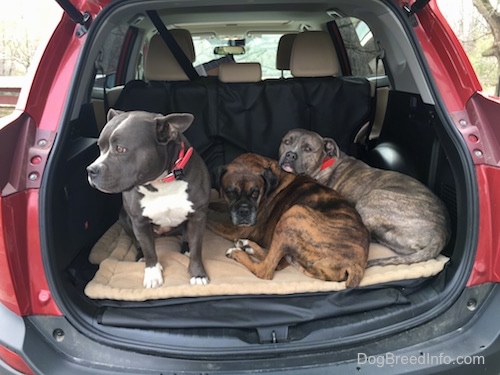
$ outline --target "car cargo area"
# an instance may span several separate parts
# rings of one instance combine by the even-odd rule
[[[74,90],[67,95],[66,114],[50,156],[40,193],[43,260],[53,295],[71,326],[98,341],[115,347],[183,357],[222,358],[231,353],[231,359],[321,351],[322,348],[346,349],[364,342],[390,336],[423,324],[443,313],[461,294],[469,276],[475,253],[476,224],[472,222],[477,212],[472,162],[462,139],[443,108],[433,80],[403,11],[390,2],[329,0],[324,2],[275,1],[243,3],[183,1],[111,3],[92,23],[74,76]],[[168,114],[185,111],[194,115],[194,122],[184,134],[205,162],[211,175],[214,201],[217,197],[217,168],[231,162],[236,156],[250,152],[277,159],[282,137],[290,130],[301,127],[335,139],[343,151],[375,167],[399,171],[422,181],[445,203],[451,222],[451,238],[441,255],[448,258],[441,270],[431,276],[397,278],[352,289],[294,293],[234,292],[168,298],[89,298],[87,287],[98,271],[102,259],[91,261],[94,247],[110,229],[115,228],[122,202],[119,194],[105,194],[88,185],[87,168],[99,156],[98,137],[110,107],[124,111],[139,110]],[[301,73],[290,74],[290,63],[278,67],[275,77],[266,73],[264,63],[255,61],[236,61],[236,72],[220,67],[218,74],[181,79],[164,67],[179,65],[174,54],[167,49],[146,11],[156,10],[168,30],[187,30],[188,48],[179,36],[187,33],[172,31],[183,51],[194,47],[188,45],[212,34],[246,36],[249,47],[251,35],[309,33],[328,37],[337,60],[336,75],[309,74],[308,62],[317,62],[326,54],[323,45],[314,46],[300,54]],[[358,41],[361,51],[353,46],[349,35],[363,36]],[[363,35],[359,22],[370,27]]]

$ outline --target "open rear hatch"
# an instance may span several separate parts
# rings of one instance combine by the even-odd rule
[[[113,237],[102,246],[112,247],[119,234],[113,230],[121,204],[121,196],[103,194],[88,186],[86,168],[98,155],[96,118],[90,98],[81,92],[89,92],[101,46],[116,25],[134,27],[126,23],[154,3],[123,2],[110,4],[90,25],[89,15],[71,14],[82,25],[78,32],[87,38],[79,59],[72,91],[68,94],[67,109],[45,171],[40,196],[43,255],[51,290],[66,318],[78,330],[111,345],[143,351],[202,357],[233,355],[232,359],[269,355],[269,344],[284,344],[273,347],[273,353],[349,346],[399,333],[422,324],[442,314],[457,300],[464,289],[473,263],[477,233],[477,192],[472,164],[467,150],[435,94],[421,56],[411,63],[419,63],[435,103],[425,103],[421,96],[392,88],[389,98],[384,132],[378,142],[356,152],[371,164],[386,163],[386,150],[403,150],[400,159],[439,195],[449,210],[453,228],[452,239],[442,254],[446,259],[441,268],[431,276],[395,278],[354,289],[287,293],[261,291],[256,293],[240,292],[198,296],[194,293],[167,298],[121,298],[119,290],[90,299],[87,286],[94,281],[101,262],[90,262],[89,257],[106,234]],[[200,145],[201,153],[211,170],[243,150],[236,128],[226,128],[216,136],[210,134],[211,145]],[[395,4],[388,2],[369,2],[366,9],[374,8],[385,12],[408,32],[408,46],[420,53],[409,24]],[[188,13],[190,3],[180,10],[172,2],[165,2],[163,7],[172,7],[172,18],[166,9],[161,10],[171,24],[176,24],[175,13]],[[256,10],[278,11],[282,5],[258,3]],[[256,142],[252,150],[259,149],[257,143],[269,143],[252,132],[245,140]],[[249,5],[232,4],[230,8],[237,13],[253,11]],[[224,7],[204,5],[196,11],[223,11]],[[206,129],[191,132],[193,137],[205,140]],[[202,83],[203,89],[223,86],[208,80]],[[125,255],[109,268],[118,273],[119,261],[131,261]],[[196,101],[181,101],[177,104],[183,111]],[[211,110],[217,109],[225,103],[210,99]],[[271,134],[284,134],[284,129],[275,128]],[[252,96],[257,92],[249,88],[245,95]],[[266,148],[268,155],[275,155],[276,150]],[[271,144],[279,144],[280,138],[273,137]],[[60,0],[67,7],[72,3]],[[388,21],[379,20],[379,27]],[[217,249],[213,257],[221,256]],[[110,279],[99,283],[105,286]]]

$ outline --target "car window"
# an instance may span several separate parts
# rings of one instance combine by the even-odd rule
[[[197,66],[205,63],[222,58],[228,59],[233,57],[235,62],[257,62],[261,64],[262,74],[262,79],[274,78],[278,78],[282,76],[282,72],[276,69],[276,54],[279,41],[283,34],[280,33],[276,34],[257,34],[248,36],[241,41],[237,43],[244,46],[245,53],[240,55],[231,55],[232,57],[216,55],[213,48],[220,46],[225,46],[229,45],[227,40],[222,40],[217,38],[212,35],[193,35],[193,39],[196,56],[196,60],[192,65]],[[289,70],[284,72],[284,77],[291,77]]]
[[[346,17],[336,21],[344,42],[353,75],[371,77],[379,75],[385,75],[385,68],[382,60],[376,58],[381,55],[381,50],[377,47],[376,41],[368,25],[362,20],[352,17]]]
[[[116,84],[115,79],[121,50],[124,44],[124,40],[128,30],[128,25],[123,25],[115,28],[111,31],[101,49],[95,64],[96,68],[96,74],[94,87],[102,88],[105,83],[107,88],[113,88]]]

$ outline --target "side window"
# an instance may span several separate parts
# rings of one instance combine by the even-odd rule
[[[106,121],[106,114],[108,109],[113,105],[119,94],[121,88],[113,89],[121,84],[117,79],[120,75],[117,70],[125,68],[119,66],[120,58],[126,37],[129,29],[128,25],[124,25],[116,27],[110,32],[102,46],[99,54],[95,62],[95,75],[91,93],[91,100],[98,129],[102,129]],[[113,96],[110,92],[114,92]]]
[[[128,29],[128,25],[123,25],[114,28],[106,39],[101,49],[101,52],[96,62],[96,75],[94,84],[94,88],[106,88],[111,88],[115,86],[116,82],[115,80],[120,56],[124,42]]]
[[[351,66],[352,74],[354,75],[370,77],[376,76],[385,75],[385,71],[382,60],[377,59],[381,52],[377,47],[375,40],[371,31],[367,24],[362,20],[352,17],[346,17],[336,21],[344,42]]]

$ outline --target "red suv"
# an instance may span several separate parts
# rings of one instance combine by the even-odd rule
[[[65,11],[21,96],[15,113],[0,120],[0,372],[12,374],[213,374],[276,373],[297,374],[481,373],[496,374],[500,371],[500,299],[499,190],[500,172],[500,101],[484,93],[465,53],[433,0],[328,0],[182,1],[160,0],[56,0]],[[302,290],[281,294],[271,281],[253,292],[253,278],[241,289],[233,285],[245,271],[242,267],[223,285],[209,266],[210,286],[189,285],[188,275],[180,274],[180,289],[157,288],[145,296],[142,286],[135,288],[133,272],[123,271],[136,262],[128,256],[127,238],[116,223],[121,206],[121,195],[102,193],[88,185],[86,167],[99,156],[97,141],[109,108],[167,113],[192,112],[195,120],[185,134],[204,160],[215,182],[215,170],[246,151],[277,159],[280,140],[292,128],[305,128],[336,139],[343,151],[377,167],[400,171],[422,181],[444,202],[451,220],[451,238],[432,271],[425,262],[415,274],[381,267],[379,283],[346,290]],[[312,32],[326,36],[337,62],[335,74],[300,74],[289,67],[296,54],[307,64],[317,62],[318,47],[313,39],[308,50],[294,51],[296,35]],[[221,61],[253,67],[251,71],[222,75]],[[124,245],[123,255],[112,251]],[[205,254],[212,244],[204,243]]]

